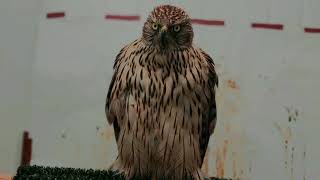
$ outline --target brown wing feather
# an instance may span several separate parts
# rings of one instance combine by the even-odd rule
[[[119,118],[118,114],[122,114],[124,113],[118,112],[123,110],[124,108],[120,107],[124,105],[124,102],[121,102],[124,98],[115,97],[115,92],[120,91],[123,89],[115,87],[117,77],[121,75],[119,72],[119,62],[120,64],[123,58],[123,54],[127,46],[123,47],[116,57],[113,68],[114,69],[114,73],[111,81],[109,87],[106,99],[105,110],[106,116],[109,123],[109,124],[113,124],[116,142],[118,140],[119,134],[121,129],[119,123],[118,118]]]
[[[120,127],[118,123],[117,117],[112,113],[114,112],[110,112],[111,96],[114,84],[115,79],[115,75],[114,75],[109,86],[109,88],[106,100],[105,109],[106,116],[109,123],[109,124],[113,124],[113,125],[115,136],[116,141],[118,141],[118,139],[120,131]]]
[[[199,141],[200,143],[200,149],[201,163],[202,165],[207,148],[211,134],[213,133],[215,128],[216,122],[217,113],[215,95],[215,87],[218,86],[218,77],[215,71],[214,62],[210,56],[202,50],[200,48],[200,50],[206,61],[209,69],[208,74],[208,79],[207,86],[209,89],[210,96],[208,98],[209,105],[207,111],[203,112],[203,116],[204,118],[202,122],[202,128]]]

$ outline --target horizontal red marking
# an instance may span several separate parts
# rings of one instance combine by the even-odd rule
[[[192,23],[196,24],[205,25],[211,25],[220,26],[224,26],[225,24],[226,23],[222,20],[215,20],[199,19],[192,19],[192,21],[191,19]]]
[[[120,20],[129,21],[136,21],[140,20],[140,16],[134,15],[106,15],[105,18],[106,19]]]
[[[305,30],[304,31],[307,33],[320,33],[320,28],[315,28],[307,27],[303,29]]]
[[[61,18],[65,17],[65,12],[50,12],[52,13],[47,13],[47,17],[48,19],[57,18]]]
[[[282,24],[278,24],[262,23],[252,23],[251,26],[252,28],[256,28],[269,29],[279,30],[283,30],[283,26]]]

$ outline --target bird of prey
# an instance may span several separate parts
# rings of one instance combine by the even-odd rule
[[[118,156],[109,169],[122,173],[128,179],[136,178],[141,179],[193,179],[200,180],[206,176],[201,172],[201,168],[210,137],[214,131],[217,113],[216,109],[215,92],[218,83],[218,79],[212,58],[205,52],[193,44],[194,34],[190,18],[184,10],[178,7],[169,5],[160,5],[152,10],[144,24],[141,37],[122,48],[116,57],[113,68],[114,72],[107,95],[105,109],[108,122],[113,125],[118,151]]]

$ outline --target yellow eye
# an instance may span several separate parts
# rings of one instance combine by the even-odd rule
[[[180,25],[175,25],[173,29],[175,32],[179,32],[181,28]]]
[[[158,24],[154,23],[153,22],[152,27],[155,31],[156,30],[159,28]]]

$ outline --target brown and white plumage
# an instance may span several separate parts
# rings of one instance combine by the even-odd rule
[[[215,88],[218,83],[218,78],[215,72],[213,60],[202,50],[192,45],[193,33],[190,17],[180,8],[168,5],[164,5],[155,8],[149,16],[143,27],[142,37],[124,47],[117,55],[114,66],[114,74],[110,84],[106,102],[106,113],[109,124],[113,124],[118,150],[118,157],[110,168],[121,172],[129,179],[135,177],[144,178],[157,177],[157,179],[203,179],[203,175],[200,170],[205,154],[210,136],[214,131],[216,120]]]

